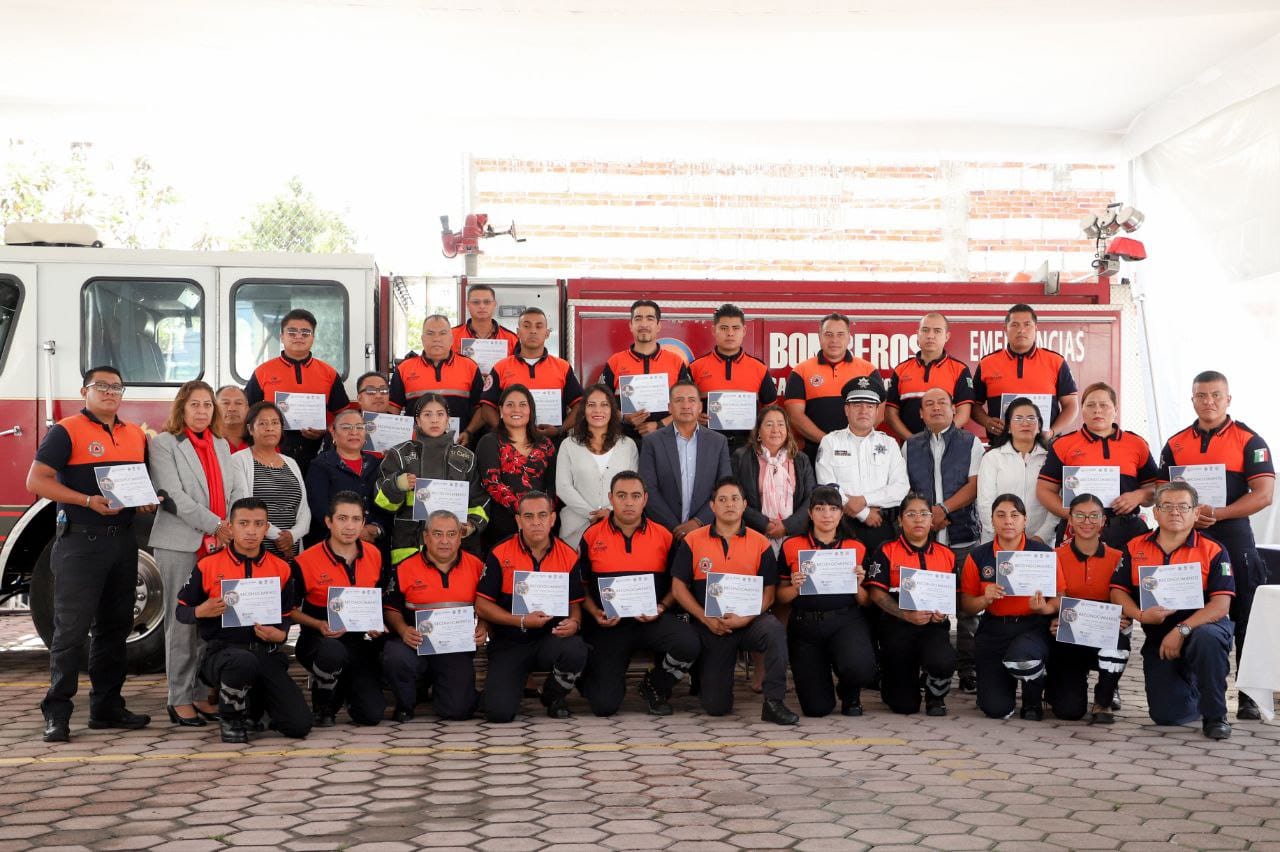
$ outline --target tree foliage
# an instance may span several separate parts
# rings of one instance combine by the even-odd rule
[[[285,189],[270,200],[259,205],[247,224],[247,231],[237,243],[237,248],[248,250],[312,253],[340,253],[354,251],[357,241],[356,234],[339,213],[323,208],[303,185],[300,177],[294,176],[287,183]]]

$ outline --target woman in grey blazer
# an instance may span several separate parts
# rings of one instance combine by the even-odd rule
[[[181,624],[175,618],[177,594],[187,581],[198,558],[230,541],[231,533],[226,517],[232,503],[248,494],[239,476],[233,471],[228,443],[217,435],[220,424],[213,388],[200,380],[185,383],[178,392],[163,430],[150,439],[149,468],[156,489],[164,498],[155,517],[149,542],[162,578],[165,596],[166,668],[168,683],[168,714],[174,725],[203,726],[206,719],[216,718],[216,707],[198,685],[198,666],[202,643],[194,625]]]

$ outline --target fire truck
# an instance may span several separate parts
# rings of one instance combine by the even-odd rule
[[[381,275],[372,256],[128,250],[66,246],[0,246],[0,576],[0,606],[29,609],[36,630],[47,644],[53,634],[51,548],[56,507],[26,491],[25,478],[40,441],[53,423],[80,410],[81,371],[98,363],[120,368],[128,388],[119,416],[154,433],[164,423],[178,386],[189,380],[244,385],[256,365],[278,353],[279,319],[292,308],[305,307],[319,318],[314,354],[337,367],[353,399],[355,377],[368,370],[388,371],[417,345],[421,316],[437,312],[460,318],[467,285],[486,282],[498,293],[499,321],[513,328],[524,306],[539,305],[553,321],[549,349],[569,360],[584,383],[596,380],[608,355],[629,345],[628,308],[635,298],[653,298],[663,306],[662,344],[689,361],[713,347],[710,316],[725,301],[740,305],[748,316],[745,348],[766,363],[781,386],[792,367],[819,351],[818,322],[836,310],[853,320],[853,350],[885,372],[915,353],[914,329],[922,313],[940,309],[951,319],[951,354],[971,364],[1002,345],[1003,314],[1010,303],[1027,302],[1040,312],[1040,344],[1064,353],[1080,384],[1106,379],[1131,398],[1142,393],[1122,382],[1122,353],[1137,352],[1141,339],[1127,285],[1104,280],[1053,287],[1038,283],[765,281],[739,280],[407,278]],[[139,523],[140,557],[129,658],[133,669],[156,670],[163,665],[163,594],[155,563],[145,546],[150,529]],[[1128,409],[1130,428],[1139,428],[1146,407],[1135,402]]]

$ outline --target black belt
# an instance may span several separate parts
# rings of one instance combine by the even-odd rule
[[[65,534],[76,533],[108,536],[109,537],[122,535],[132,530],[131,526],[123,524],[107,525],[96,525],[68,522],[64,528]]]
[[[1047,619],[1048,616],[1037,614],[1022,615],[1016,616],[996,615],[987,613],[982,617],[1003,622],[1014,623],[1043,619]]]
[[[828,610],[799,610],[793,608],[790,618],[797,621],[822,621],[828,618],[834,618],[835,616],[849,612],[849,608],[845,608]]]

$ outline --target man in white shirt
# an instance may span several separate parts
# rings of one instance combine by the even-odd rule
[[[843,389],[844,409],[849,428],[828,433],[822,440],[817,454],[816,477],[820,484],[835,484],[845,502],[846,528],[872,552],[880,544],[896,536],[895,522],[898,505],[909,489],[906,464],[893,438],[874,429],[878,407],[885,397],[878,384],[864,376],[850,380]]]

